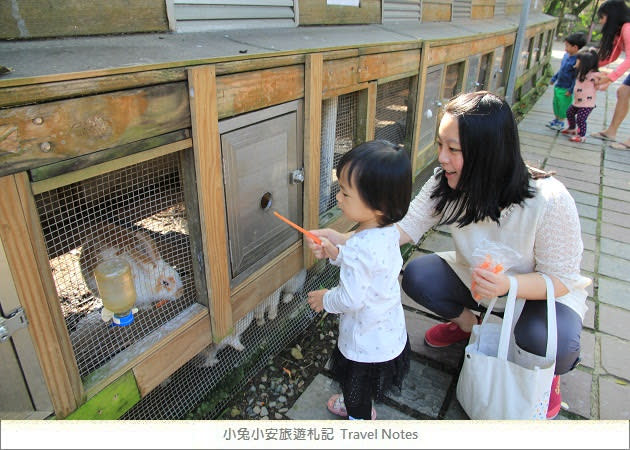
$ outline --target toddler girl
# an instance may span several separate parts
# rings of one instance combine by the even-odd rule
[[[308,292],[308,302],[312,310],[340,314],[338,342],[332,356],[332,373],[341,386],[343,395],[335,394],[328,400],[327,407],[332,413],[351,419],[376,419],[376,412],[372,406],[372,400],[381,401],[387,389],[394,385],[400,387],[409,367],[410,347],[407,334],[398,278],[403,263],[399,246],[400,232],[393,224],[405,216],[410,202],[412,185],[410,160],[405,150],[386,141],[377,140],[360,144],[342,156],[336,169],[340,190],[336,197],[339,207],[347,218],[358,223],[356,230],[344,244],[336,246],[317,230],[313,231],[323,240],[320,246],[309,242],[317,258],[327,256],[331,263],[340,267],[340,279],[338,287]]]
[[[596,91],[596,87],[599,57],[596,48],[589,47],[581,50],[576,54],[576,58],[575,68],[577,72],[577,76],[574,88],[574,97],[572,105],[567,110],[568,128],[562,131],[563,134],[571,136],[569,140],[572,142],[586,142],[585,138],[587,125],[586,121],[591,112],[595,107]]]

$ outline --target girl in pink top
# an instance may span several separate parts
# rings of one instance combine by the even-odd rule
[[[600,67],[610,64],[618,59],[622,51],[626,54],[625,59],[614,71],[600,74],[597,86],[598,90],[605,90],[613,82],[622,76],[630,67],[630,58],[628,54],[630,50],[630,9],[623,0],[606,0],[599,8],[597,12],[599,23],[603,25],[601,42],[599,50]],[[618,129],[628,112],[630,104],[630,74],[625,79],[617,91],[617,101],[611,122],[606,129],[591,134],[591,136],[607,141],[615,141]],[[617,149],[630,149],[630,138],[623,142],[615,143],[610,146]]]
[[[580,50],[576,55],[576,62],[574,66],[577,75],[573,93],[573,103],[567,110],[568,128],[562,131],[563,134],[572,136],[569,140],[573,142],[585,142],[586,138],[587,118],[595,107],[596,91],[596,82],[598,78],[598,65],[599,57],[596,49],[591,47]]]

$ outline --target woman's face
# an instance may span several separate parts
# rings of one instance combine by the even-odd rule
[[[438,160],[443,170],[449,186],[451,189],[455,189],[459,181],[464,164],[463,155],[461,148],[459,137],[459,128],[457,118],[447,113],[443,117],[440,123],[437,140],[438,144]]]
[[[599,24],[603,26],[606,22],[607,18],[607,15],[603,14],[599,18]]]

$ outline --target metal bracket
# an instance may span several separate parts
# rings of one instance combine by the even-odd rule
[[[292,184],[296,184],[304,182],[304,170],[303,168],[299,168],[290,173],[290,183]]]
[[[6,342],[12,335],[16,331],[20,329],[28,327],[28,322],[25,314],[22,308],[18,308],[11,313],[8,317],[0,316],[0,342]]]

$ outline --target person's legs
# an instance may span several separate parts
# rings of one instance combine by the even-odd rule
[[[624,82],[617,90],[617,100],[611,121],[607,128],[599,132],[605,136],[613,140],[616,138],[617,131],[627,114],[630,108],[630,74],[624,81]]]
[[[578,110],[578,108],[573,105],[570,105],[566,112],[568,125],[567,124],[567,129],[570,130],[575,130],[576,126],[576,117]]]
[[[401,285],[403,290],[411,299],[440,316],[452,322],[458,326],[449,323],[437,325],[428,330],[425,336],[425,341],[430,345],[437,347],[445,346],[468,338],[473,325],[478,323],[477,316],[471,311],[480,309],[468,289],[445,261],[435,254],[429,254],[414,259],[408,263],[404,271]]]
[[[367,370],[364,372],[354,372],[343,384],[342,390],[345,404],[348,416],[348,419],[355,419],[372,420],[371,380],[369,378],[369,373]]]

